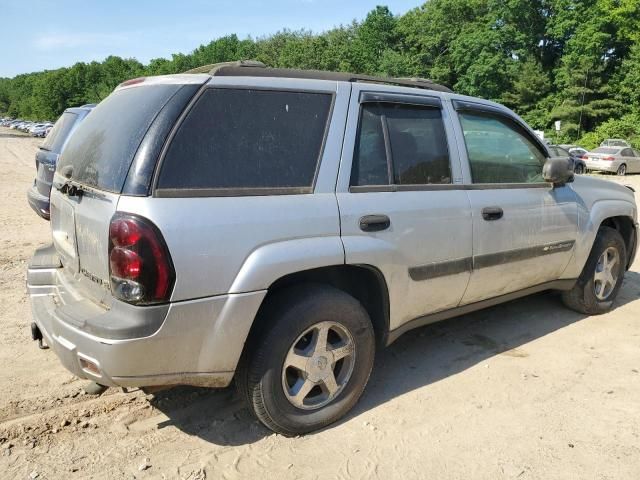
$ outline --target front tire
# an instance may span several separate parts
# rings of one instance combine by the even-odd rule
[[[626,262],[626,249],[624,240],[618,231],[612,228],[603,226],[599,230],[590,254],[579,278],[573,289],[562,293],[562,299],[566,306],[578,312],[590,315],[602,314],[611,310],[614,301],[622,284]]]
[[[257,418],[268,428],[278,433],[289,436],[299,435],[323,428],[344,416],[358,401],[368,381],[372,369],[375,352],[375,338],[371,322],[366,311],[358,301],[343,291],[325,285],[306,285],[285,290],[271,298],[265,309],[266,314],[258,320],[269,322],[263,334],[251,343],[241,363],[236,379],[240,392]]]

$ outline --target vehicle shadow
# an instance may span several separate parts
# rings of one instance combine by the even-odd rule
[[[389,347],[378,352],[373,372],[365,393],[357,405],[340,423],[350,420],[367,411],[415,389],[424,387],[481,363],[497,355],[516,357],[528,357],[525,344],[586,318],[586,316],[564,308],[557,293],[546,292],[424,327],[408,332]],[[233,388],[218,390],[179,387],[155,394],[150,403],[168,417],[157,427],[172,425],[189,434],[219,445],[237,445],[253,443],[272,433],[252,417]],[[616,301],[616,308],[640,298],[640,273],[631,271],[626,274],[624,283]]]

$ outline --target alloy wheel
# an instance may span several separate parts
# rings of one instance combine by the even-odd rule
[[[620,260],[620,256],[617,249],[613,247],[608,247],[602,254],[597,262],[594,277],[594,284],[595,294],[598,299],[602,301],[606,300],[614,289],[617,282],[617,267]]]
[[[314,410],[325,406],[337,397],[347,384],[353,371],[356,357],[355,343],[351,334],[345,327],[336,322],[326,321],[311,326],[294,341],[285,358],[282,370],[282,384],[285,395],[291,404],[298,408],[306,410]]]

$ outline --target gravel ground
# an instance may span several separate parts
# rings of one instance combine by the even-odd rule
[[[24,285],[26,263],[34,248],[49,242],[49,224],[35,216],[26,203],[25,193],[34,176],[33,160],[38,141],[0,127],[0,306],[0,478],[143,478],[226,479],[263,477],[285,479],[339,478],[538,479],[638,479],[640,468],[640,264],[637,260],[626,277],[614,311],[600,317],[587,317],[563,308],[556,294],[541,294],[410,332],[385,351],[379,352],[370,385],[354,411],[336,425],[316,434],[291,439],[272,434],[251,418],[232,389],[214,391],[192,388],[178,388],[148,397],[138,391],[126,394],[112,388],[100,397],[82,394],[83,382],[64,371],[51,351],[39,351],[29,336],[30,313]],[[640,175],[621,179],[640,190]]]

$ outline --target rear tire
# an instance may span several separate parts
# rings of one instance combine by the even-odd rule
[[[562,297],[564,304],[568,307],[578,312],[590,315],[602,314],[610,311],[622,283],[626,264],[626,249],[624,240],[618,231],[612,228],[603,226],[599,230],[590,254],[579,278],[572,290],[563,292]]]
[[[357,300],[341,290],[322,285],[305,285],[284,290],[270,299],[258,321],[267,322],[262,334],[250,342],[235,377],[239,391],[257,418],[269,429],[287,436],[299,435],[323,428],[343,417],[358,401],[368,381],[372,369],[375,352],[375,340],[373,328],[367,312]]]
[[[627,167],[626,164],[621,164],[618,168],[616,174],[619,176],[625,176],[627,171]]]
[[[585,169],[584,169],[583,165],[579,164],[575,166],[574,173],[577,174],[583,174],[585,173]]]

